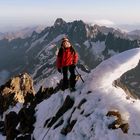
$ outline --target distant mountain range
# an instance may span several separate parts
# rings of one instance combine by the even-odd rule
[[[63,19],[58,18],[52,27],[47,27],[39,33],[33,31],[28,37],[22,38],[16,38],[11,40],[7,39],[0,40],[0,124],[0,140],[16,140],[56,140],[61,139],[77,140],[75,139],[84,140],[94,139],[99,140],[133,140],[139,140],[140,132],[139,120],[140,112],[139,103],[140,95],[140,51],[139,36],[134,35],[136,32],[128,34],[117,29],[105,27],[106,26],[91,25],[87,24],[80,20],[66,23]],[[61,90],[60,81],[62,75],[58,73],[55,66],[56,62],[56,53],[61,44],[61,39],[65,36],[67,36],[79,55],[79,61],[77,68],[85,82],[78,80],[76,84],[76,92],[71,92],[68,88],[64,91]],[[9,80],[5,83],[8,78]]]
[[[118,53],[131,49],[139,47],[139,39],[134,39],[132,35],[130,36],[120,30],[103,26],[94,25],[94,26],[85,23],[81,20],[70,22],[66,23],[63,19],[59,18],[55,21],[54,26],[47,27],[39,33],[35,32],[25,38],[15,38],[14,40],[4,39],[0,40],[0,71],[6,70],[11,76],[21,72],[27,72],[33,76],[35,83],[37,83],[48,76],[56,73],[55,63],[56,57],[55,53],[60,46],[61,40],[64,36],[68,36],[68,37],[75,48],[78,51],[80,60],[79,59],[78,67],[82,69],[83,71],[88,72],[99,64],[104,60]],[[25,30],[28,31],[28,29]]]
[[[4,35],[4,33],[0,32],[0,36]]]
[[[0,40],[4,39],[8,39],[10,41],[17,38],[26,38],[32,35],[33,31],[34,32],[40,33],[44,28],[43,26],[36,26],[34,27],[30,27],[24,28],[20,30],[11,32],[1,33],[0,34]]]

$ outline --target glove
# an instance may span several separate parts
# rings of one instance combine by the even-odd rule
[[[75,62],[74,61],[72,65],[76,66],[78,64]]]
[[[73,67],[76,67],[76,64],[72,64]]]
[[[61,73],[62,73],[62,72],[61,68],[58,68],[58,72]]]

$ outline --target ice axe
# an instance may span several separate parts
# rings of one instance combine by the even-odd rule
[[[81,75],[76,68],[75,70],[82,81],[84,84],[84,81]]]

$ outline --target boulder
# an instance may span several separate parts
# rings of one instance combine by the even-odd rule
[[[120,113],[118,112],[120,111],[109,111],[106,116],[110,117],[114,117],[114,121],[110,124],[108,126],[109,129],[116,129],[121,128],[121,130],[125,133],[127,133],[129,128],[129,124],[125,122],[124,121],[122,118]]]

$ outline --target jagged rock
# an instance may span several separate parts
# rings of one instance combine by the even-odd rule
[[[72,129],[77,121],[78,120],[73,120],[71,121],[72,116],[75,111],[77,107],[74,107],[68,119],[67,120],[67,125],[62,128],[61,133],[61,134],[66,135],[67,135],[67,133],[71,132]]]
[[[67,125],[66,127],[61,130],[61,134],[66,135],[68,134],[66,133],[70,133],[72,129],[77,121],[78,120],[71,120],[73,121],[68,124]]]
[[[55,129],[63,124],[64,120],[62,119],[54,126],[54,130]]]
[[[121,125],[122,119],[120,113],[117,111],[109,111],[107,114],[107,116],[112,116],[117,117],[117,118],[114,122],[107,127],[110,129],[113,128],[111,129],[116,129],[117,127]]]
[[[53,87],[48,88],[44,88],[42,85],[39,90],[36,94],[35,97],[35,101],[36,103],[40,103],[41,101],[48,98],[53,94],[55,93],[55,89],[54,91]]]
[[[84,97],[84,99],[82,99],[77,107],[79,110],[81,108],[82,104],[83,104],[87,101]]]
[[[48,125],[45,121],[45,123],[47,126],[48,127],[52,127],[53,124],[62,116],[63,116],[63,114],[71,108],[72,108],[73,104],[74,106],[74,101],[71,99],[69,95],[68,95],[65,100],[62,106],[58,111],[54,117],[50,119],[50,121],[47,120],[48,123],[49,121]]]
[[[67,23],[61,18],[57,18],[54,24],[54,26],[59,26]]]
[[[28,107],[30,108],[26,108],[24,107],[19,111],[18,115],[20,124],[19,129],[19,130],[22,134],[31,133],[33,132],[34,128],[33,124],[34,124],[36,119],[35,118],[34,113],[35,115],[35,112],[34,108]]]
[[[24,74],[21,74],[10,79],[6,84],[1,86],[0,89],[0,106],[1,114],[8,109],[10,105],[14,105],[18,102],[26,103],[30,101],[31,101],[31,100],[35,94],[35,92],[33,86],[33,81],[31,77],[26,73],[22,73]]]
[[[131,98],[130,97],[135,99],[139,99],[138,98],[140,99],[140,61],[139,61],[138,65],[134,68],[130,70],[123,74],[120,78],[116,79],[113,83],[113,84],[116,88],[117,86],[122,88],[125,92],[127,94],[127,98]]]
[[[18,116],[16,112],[13,111],[11,112],[10,113],[6,115],[4,123],[5,130],[6,136],[6,140],[14,140],[14,139],[18,134],[18,130],[17,132],[16,127],[18,123]]]
[[[88,91],[87,94],[93,93],[92,92],[92,91]]]
[[[109,116],[116,117],[114,119],[116,120],[114,121],[110,124],[108,126],[109,129],[116,129],[121,128],[124,133],[127,133],[129,128],[129,124],[128,123],[124,123],[122,119],[121,114],[117,111],[109,111],[106,116],[107,116],[111,117]]]
[[[127,133],[129,128],[129,124],[127,123],[123,124],[121,124],[120,127],[124,133]]]
[[[4,136],[5,133],[4,126],[4,121],[0,121],[0,134],[1,132]]]
[[[80,112],[81,116],[84,112],[84,110],[83,110]]]
[[[4,132],[6,136],[6,140],[14,140],[15,138],[19,140],[31,140],[31,135],[34,129],[33,123],[34,125],[35,121],[35,118],[34,113],[35,115],[34,107],[33,109],[31,105],[29,108],[24,107],[20,110],[18,114],[16,112],[12,111],[5,116],[4,125]],[[2,122],[1,125],[3,124]],[[21,136],[22,135],[24,136]]]

